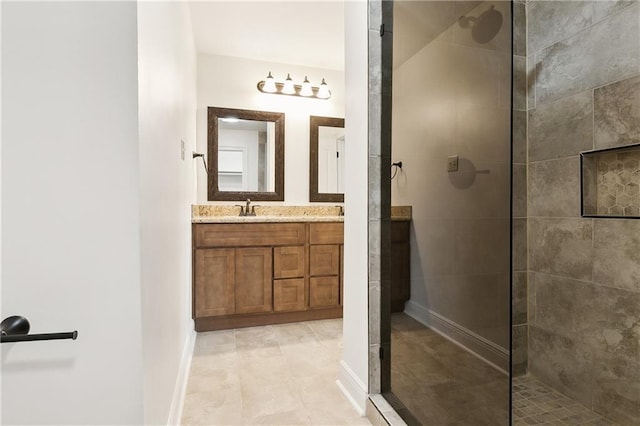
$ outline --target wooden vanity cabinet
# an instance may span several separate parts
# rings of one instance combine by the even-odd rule
[[[307,306],[308,294],[307,288],[305,284],[305,279],[307,267],[305,246],[286,246],[282,247],[274,247],[274,280],[273,284],[274,298],[274,311],[278,312],[297,311],[305,310]]]
[[[194,304],[194,317],[202,317],[235,314],[235,249],[200,249],[194,251],[194,290],[193,294]]]
[[[193,314],[197,331],[202,331],[288,322],[341,317],[342,260],[343,224],[330,222],[313,223],[193,223]]]
[[[410,297],[410,221],[391,221],[391,266],[390,270],[391,288],[391,312],[403,312],[405,303]]]
[[[235,314],[242,314],[268,312],[272,311],[272,282],[273,278],[272,269],[272,252],[271,248],[265,247],[256,247],[254,248],[239,248],[235,249]]]
[[[310,250],[310,262],[309,307],[313,309],[339,306],[341,302],[341,246],[343,242],[343,223],[311,223],[309,236]]]

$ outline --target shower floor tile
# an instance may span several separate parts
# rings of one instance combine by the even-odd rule
[[[547,386],[529,375],[513,379],[513,426],[532,425],[561,425],[576,426],[588,425],[617,426],[617,424],[604,418],[586,407]]]

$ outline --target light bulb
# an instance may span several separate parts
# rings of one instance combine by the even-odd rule
[[[270,71],[263,85],[262,90],[264,92],[270,93],[274,93],[277,92],[277,88],[275,82],[275,80],[271,73]]]
[[[311,96],[313,95],[313,91],[311,85],[311,84],[308,80],[306,75],[305,79],[302,85],[300,93],[301,96]]]
[[[326,84],[324,77],[318,91],[317,97],[321,99],[328,99],[331,95],[327,83]]]
[[[285,81],[283,89],[282,88],[282,93],[287,94],[295,94],[295,88],[292,80],[289,73],[288,75],[287,73],[287,77]]]

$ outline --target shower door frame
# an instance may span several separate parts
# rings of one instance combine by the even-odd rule
[[[391,312],[390,305],[391,211],[392,93],[393,53],[393,10],[394,0],[367,0],[368,6],[368,219],[368,377],[369,397],[367,403],[367,416],[372,419],[371,411],[375,410],[390,426],[406,424],[389,402],[382,395],[391,391]],[[512,146],[513,135],[513,0],[511,0],[511,59],[511,119],[510,138]],[[512,332],[509,336],[509,425],[512,421]],[[509,223],[513,223],[513,147],[510,151],[510,163],[511,167],[509,192],[511,209]],[[509,232],[509,270],[513,271],[513,226]],[[509,273],[509,300],[512,300],[513,276]],[[509,330],[512,330],[512,302],[509,306]]]

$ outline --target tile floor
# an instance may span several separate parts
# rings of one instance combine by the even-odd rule
[[[254,425],[261,424],[284,425],[370,425],[366,418],[360,417],[338,388],[336,382],[339,362],[342,355],[342,319],[336,319],[198,333],[183,410],[182,423],[186,425]]]
[[[614,426],[617,425],[564,395],[548,387],[541,382],[530,376],[524,376],[513,379],[513,426],[530,425],[567,425],[574,426],[591,425]]]
[[[391,371],[391,383],[392,393],[413,417],[408,416],[406,421],[410,424],[439,425],[507,426],[509,422],[509,377],[405,314],[392,314]],[[403,416],[403,407],[396,402],[388,401]]]

